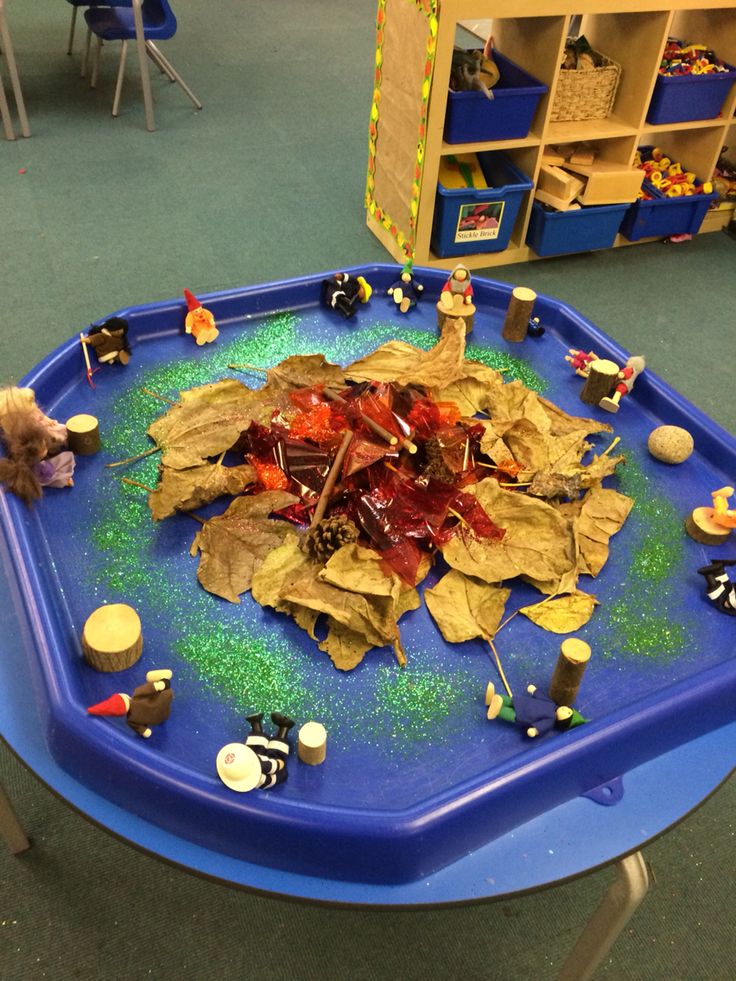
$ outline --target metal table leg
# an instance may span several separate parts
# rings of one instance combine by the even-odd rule
[[[155,127],[152,96],[146,51],[146,44],[143,23],[141,4],[142,0],[133,0],[132,4],[134,19],[139,66],[141,78],[147,131],[154,131]]]
[[[6,59],[20,124],[21,132],[24,137],[30,137],[30,130],[21,86],[13,49],[12,42],[4,11],[4,0],[0,0],[0,42]]]
[[[17,817],[10,801],[4,789],[0,783],[0,834],[13,854],[19,854],[29,849],[31,845]]]
[[[588,921],[575,946],[565,962],[558,977],[558,981],[590,981],[598,967],[646,895],[648,888],[648,876],[642,852],[637,852],[616,863],[616,878],[604,895],[599,906]]]

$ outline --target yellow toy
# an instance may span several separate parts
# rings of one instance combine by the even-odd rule
[[[213,314],[202,306],[199,301],[189,290],[185,288],[184,295],[187,302],[188,312],[185,319],[185,332],[192,335],[198,346],[214,341],[219,335],[219,331],[216,326]]]

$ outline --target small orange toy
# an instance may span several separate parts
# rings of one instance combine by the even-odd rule
[[[216,326],[213,314],[202,306],[200,301],[186,288],[184,294],[187,303],[188,311],[185,320],[185,332],[192,335],[198,346],[214,341],[219,335],[219,331]]]

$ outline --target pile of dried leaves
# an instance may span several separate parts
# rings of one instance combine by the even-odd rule
[[[597,576],[607,558],[609,539],[620,529],[632,505],[630,499],[600,484],[624,458],[603,454],[584,464],[590,434],[612,431],[605,423],[569,415],[516,380],[507,384],[496,370],[465,359],[465,323],[449,320],[437,345],[427,352],[394,340],[344,369],[317,355],[291,357],[267,371],[265,385],[253,390],[234,378],[182,392],[180,401],[152,424],[148,432],[162,452],[159,484],[148,500],[155,520],[198,507],[225,495],[234,498],[223,514],[208,519],[194,538],[191,554],[201,553],[197,577],[205,589],[234,603],[249,589],[256,601],[293,617],[341,671],[355,667],[369,649],[391,644],[400,663],[406,663],[397,624],[403,614],[421,605],[417,588],[440,553],[450,570],[423,595],[446,641],[458,642],[475,637],[493,640],[511,590],[504,584],[521,576],[547,598],[520,611],[546,630],[562,633],[578,630],[591,616],[597,599],[577,587],[579,575]],[[325,624],[320,641],[314,631],[321,616]]]

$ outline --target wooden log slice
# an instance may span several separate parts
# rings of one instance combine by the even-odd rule
[[[326,756],[326,742],[327,734],[324,726],[320,722],[311,721],[304,724],[299,730],[297,748],[298,756],[301,761],[309,765],[317,765],[322,763]]]
[[[609,395],[616,385],[619,368],[614,362],[604,359],[598,359],[589,364],[589,373],[580,395],[581,400],[586,404],[597,405],[601,399]]]
[[[80,455],[91,455],[101,450],[101,444],[98,419],[90,414],[79,414],[70,418],[66,423],[69,449],[74,453]]]
[[[716,523],[713,519],[713,507],[700,507],[695,509],[685,518],[685,528],[689,536],[698,542],[705,545],[720,545],[727,539],[730,533],[730,529]]]
[[[573,707],[591,654],[591,647],[585,642],[576,638],[569,638],[562,642],[557,662],[550,685],[549,696],[559,705]]]
[[[474,317],[476,310],[475,304],[464,304],[452,310],[447,310],[439,301],[436,306],[437,314],[438,326],[441,332],[447,320],[453,321],[461,318],[465,322],[466,333],[470,333],[473,329]]]
[[[132,666],[141,656],[143,642],[140,618],[133,608],[125,604],[110,604],[98,608],[90,615],[85,623],[81,640],[82,649],[86,663],[97,670],[105,672],[120,671]]]
[[[502,335],[505,340],[513,342],[521,342],[526,338],[528,326],[537,297],[535,290],[524,287],[516,287],[512,293],[503,326]]]

